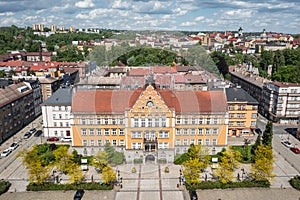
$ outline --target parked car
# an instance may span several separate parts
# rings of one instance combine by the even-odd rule
[[[198,200],[198,198],[197,194],[195,190],[190,190],[189,192],[191,200]]]
[[[41,132],[43,131],[39,130],[35,132],[34,137],[38,137],[43,133]]]
[[[262,134],[262,132],[260,128],[256,128],[254,131],[258,134]]]
[[[32,134],[36,131],[36,128],[32,128],[32,130],[31,128],[29,132]]]
[[[46,141],[59,141],[59,138],[57,137],[51,137],[46,139],[48,140]]]
[[[296,154],[300,154],[300,150],[298,149],[299,148],[293,147],[289,149],[294,152]]]
[[[23,136],[24,139],[28,139],[32,134],[30,132],[26,132]]]
[[[289,148],[293,147],[292,146],[292,144],[288,141],[282,141],[281,143],[285,146]]]
[[[70,137],[65,137],[60,140],[63,142],[71,142],[72,140],[72,138]]]
[[[1,157],[5,157],[9,155],[12,151],[10,149],[6,149],[1,153]]]
[[[74,200],[81,200],[84,194],[84,190],[77,190],[74,196]]]
[[[11,144],[9,148],[12,152],[14,150],[19,146],[18,143],[15,143],[15,142]]]

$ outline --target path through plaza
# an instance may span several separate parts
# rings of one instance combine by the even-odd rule
[[[172,165],[166,165],[147,164],[145,165],[142,164],[138,165],[123,165],[118,168],[123,179],[122,188],[116,192],[115,200],[161,200],[165,199],[180,200],[184,199],[183,195],[183,191],[177,188],[179,173],[180,166]],[[169,173],[165,173],[165,167],[169,167]],[[132,169],[134,166],[136,169],[136,173],[132,173]]]

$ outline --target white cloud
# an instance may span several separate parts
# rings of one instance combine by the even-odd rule
[[[186,21],[188,22],[185,22],[181,23],[181,26],[193,26],[197,24],[194,22]]]
[[[93,0],[84,0],[82,1],[76,2],[75,5],[76,7],[81,8],[92,8],[96,5],[93,3]]]
[[[195,18],[195,21],[202,21],[206,18],[203,16],[199,16]]]

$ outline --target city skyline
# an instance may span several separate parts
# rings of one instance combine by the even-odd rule
[[[270,0],[262,2],[257,0],[241,0],[237,1],[217,0],[210,1],[202,0],[157,0],[153,1],[139,0],[102,0],[98,1],[94,0],[66,0],[62,6],[61,1],[55,0],[37,0],[34,4],[29,0],[20,1],[14,0],[2,0],[0,3],[0,26],[9,26],[14,25],[22,27],[30,27],[34,24],[44,24],[46,28],[53,24],[60,26],[69,27],[73,26],[77,28],[97,28],[127,30],[168,30],[191,31],[227,31],[238,30],[239,26],[243,28],[245,32],[260,32],[264,29],[271,32],[278,32],[294,34],[300,33],[299,25],[300,23],[300,2],[297,0]]]

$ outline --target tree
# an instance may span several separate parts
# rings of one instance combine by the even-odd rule
[[[228,148],[230,149],[222,153],[222,156],[220,161],[219,166],[214,172],[214,173],[219,179],[224,184],[228,182],[231,182],[234,177],[234,170],[238,167],[238,163],[239,164],[237,160],[240,160],[241,156],[240,152],[236,151],[235,151],[230,147]]]
[[[38,148],[36,144],[35,146],[33,146],[31,150],[23,149],[22,152],[21,150],[17,156],[22,158],[22,162],[26,167],[28,169],[29,179],[30,183],[33,183],[42,184],[47,177],[48,177],[50,172],[50,168],[48,166],[44,166],[42,165],[42,161],[39,156],[38,152]]]
[[[254,162],[255,163],[251,164],[251,172],[250,176],[256,180],[266,180],[270,181],[274,176],[274,174],[272,174],[273,169],[274,169],[273,165],[274,161],[274,158],[271,146],[267,145],[260,145],[255,151],[255,155]]]
[[[200,170],[203,171],[208,166],[210,157],[209,158],[208,153],[206,149],[202,149],[202,147],[201,145],[197,145],[191,144],[189,149],[188,150],[187,154],[189,157],[189,159],[198,159],[200,163],[201,161],[201,166]]]
[[[69,167],[67,172],[70,177],[70,182],[72,182],[76,184],[78,184],[82,182],[83,182],[84,178],[84,176],[81,169],[80,170],[80,165],[76,163],[71,163]]]
[[[267,145],[271,147],[272,145],[273,130],[272,126],[272,122],[268,121],[267,125],[266,126],[264,133],[263,131],[262,140],[262,144]]]
[[[102,173],[101,174],[102,180],[104,184],[110,184],[116,181],[116,174],[111,167],[107,165],[108,166],[106,166],[102,169]]]
[[[110,164],[114,164],[118,165],[123,163],[124,158],[124,154],[120,152],[117,152],[114,147],[112,147],[109,143],[105,144],[104,149],[104,150],[107,154],[108,158],[108,163]]]
[[[183,163],[184,168],[183,173],[186,179],[186,183],[189,185],[191,185],[198,184],[200,181],[200,175],[201,169],[203,165],[203,163],[198,159],[197,158],[195,159],[190,158],[190,159]]]
[[[255,152],[255,151],[258,147],[259,146],[260,146],[262,142],[261,141],[261,136],[259,133],[254,144],[251,149],[251,152],[254,156]]]
[[[57,148],[53,153],[55,157],[55,165],[57,168],[59,170],[65,173],[69,173],[68,172],[72,166],[73,162],[74,164],[73,157],[71,154],[68,154],[68,147],[64,146],[60,146],[62,147]]]
[[[101,170],[106,166],[107,166],[108,162],[108,154],[107,152],[99,151],[94,157],[93,161],[92,162],[93,166],[94,166]]]

